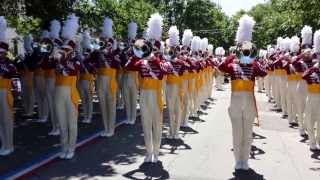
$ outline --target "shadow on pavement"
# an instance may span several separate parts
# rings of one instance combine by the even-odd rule
[[[308,141],[306,140],[310,140],[309,139],[307,134],[303,135],[301,135],[302,139],[299,141],[302,143],[306,143]]]
[[[318,151],[313,151],[311,157],[312,158],[318,160],[320,160],[320,150],[316,150]]]
[[[170,154],[178,154],[174,152],[177,150],[190,150],[192,149],[191,146],[190,146],[186,144],[185,143],[182,139],[171,139],[165,138],[167,139],[162,139],[161,148],[162,149],[168,150]]]
[[[266,137],[258,134],[254,132],[253,131],[252,137],[253,135],[253,139],[266,139]]]
[[[263,175],[257,173],[252,169],[247,170],[249,171],[239,170],[238,170],[233,173],[234,177],[228,180],[264,180]]]
[[[264,154],[266,154],[264,153],[266,152],[261,149],[253,145],[251,146],[250,159],[252,159],[259,160],[255,158],[257,157],[255,156],[258,156]]]
[[[170,177],[168,171],[166,171],[163,167],[162,163],[160,161],[156,163],[144,163],[137,169],[129,172],[123,175],[125,177],[129,179],[136,180],[142,180],[149,179],[158,180],[162,180],[169,179]]]

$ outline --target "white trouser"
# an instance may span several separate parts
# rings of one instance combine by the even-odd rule
[[[281,109],[281,92],[280,88],[281,90],[281,84],[280,86],[282,79],[281,81],[281,76],[279,75],[275,75],[275,80],[274,78],[275,84],[275,100],[277,108]]]
[[[137,102],[138,89],[136,79],[137,81],[137,74],[125,73],[123,76],[123,96],[125,104],[126,113],[128,122],[132,124],[134,124],[136,120]]]
[[[116,75],[118,87],[117,94],[117,99],[116,97],[117,104],[116,102],[117,106],[118,107],[123,107],[124,103],[123,86],[124,85],[123,82],[123,73],[117,73],[117,77]]]
[[[265,78],[264,82],[267,96],[270,98],[271,98],[273,97],[271,89],[272,91],[273,87],[272,88],[273,83],[274,75],[270,74],[268,74]]]
[[[216,87],[218,90],[222,90],[223,88],[224,79],[224,75],[222,74],[218,74],[216,77]]]
[[[307,92],[307,82],[306,84],[305,80],[300,80],[297,85],[296,91],[295,96],[296,94],[296,101],[298,117],[298,121],[300,130],[305,130],[306,128],[305,121],[304,123],[305,108]]]
[[[190,106],[190,110],[191,116],[195,116],[197,115],[196,108],[196,91],[195,82],[195,78],[193,78],[189,80],[192,86],[191,91],[189,104]]]
[[[211,98],[212,96],[214,83],[214,79],[213,76],[209,76],[208,83],[208,97],[206,98]]]
[[[180,91],[178,85],[176,84],[167,84],[166,88],[167,92],[166,94],[167,98],[167,106],[169,114],[170,130],[170,136],[174,137],[174,136],[178,135],[180,127],[181,121],[181,107],[179,91]]]
[[[110,88],[111,90],[110,83],[111,78],[110,76],[98,75],[97,80],[97,90],[99,98],[101,111],[103,121],[105,129],[106,132],[110,133],[114,133],[115,128],[116,114],[116,97],[111,93]]]
[[[305,121],[307,125],[307,130],[310,141],[310,145],[316,145],[316,141],[320,146],[320,113],[319,109],[320,105],[320,94],[316,93],[308,93],[307,96],[307,98],[305,110]],[[315,134],[314,129],[316,122],[317,124],[317,135]]]
[[[281,104],[282,114],[285,115],[289,114],[287,112],[287,100],[286,102],[287,98],[287,76],[285,75],[280,76],[281,78],[280,84],[280,88]]]
[[[21,80],[22,88],[22,95],[24,111],[26,114],[31,115],[33,114],[35,99],[34,95],[33,80],[33,74],[29,75],[23,75]],[[29,87],[30,86],[32,87]]]
[[[190,112],[190,104],[189,106],[190,100],[190,95],[188,89],[188,80],[183,80],[183,84],[182,86],[183,90],[184,94],[183,92],[184,97],[182,99],[182,106],[181,119],[181,123],[184,124],[187,122],[188,122],[188,120]]]
[[[295,97],[296,99],[296,89],[298,81],[288,81],[287,86],[287,103],[288,119],[290,123],[296,121],[297,111],[297,107]]]
[[[48,116],[48,103],[46,98],[45,85],[45,81],[44,76],[40,75],[36,75],[35,77],[34,75],[34,91],[35,97],[38,107],[38,115],[39,119],[46,119]]]
[[[163,119],[162,112],[158,106],[157,98],[157,94],[156,91],[152,90],[147,90],[141,89],[140,97],[141,111],[142,126],[143,128],[145,145],[146,145],[147,154],[150,155],[154,154],[155,156],[159,155],[161,142],[162,130],[162,123]]]
[[[0,134],[1,141],[2,147],[1,149],[4,150],[13,150],[13,140],[14,116],[11,107],[10,108],[8,102],[7,97],[7,93],[12,93],[5,89],[0,89]]]
[[[260,77],[258,77],[257,80],[258,91],[261,92],[264,88],[264,78]]]
[[[52,130],[55,131],[59,129],[59,123],[56,117],[55,118],[54,107],[54,101],[55,83],[55,78],[45,78],[45,95],[47,100],[46,101],[48,104],[48,109],[50,117],[50,119],[52,123]]]
[[[276,100],[277,98],[277,94],[278,90],[277,86],[278,88],[277,83],[278,85],[277,81],[277,77],[276,75],[272,75],[271,78],[271,87],[272,85],[271,90],[272,98],[273,96],[275,103],[276,101],[276,105],[278,105]],[[281,106],[277,107],[280,108],[280,107]]]
[[[60,133],[61,144],[62,148],[62,152],[65,153],[74,152],[76,146],[78,130],[77,128],[78,114],[77,106],[72,102],[71,97],[71,87],[67,86],[56,86],[55,89],[55,93],[54,98],[56,117],[59,123]]]
[[[248,161],[252,142],[252,138],[253,124],[256,114],[254,99],[252,92],[233,92],[231,96],[231,101],[230,106],[228,110],[232,125],[233,141],[233,149],[236,162],[237,161]]]
[[[92,118],[93,109],[92,96],[93,96],[90,88],[91,84],[91,81],[87,80],[78,80],[77,84],[81,100],[82,108],[83,106],[84,118],[86,120],[91,120]]]

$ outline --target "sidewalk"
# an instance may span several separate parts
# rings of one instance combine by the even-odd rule
[[[271,105],[267,103],[267,100],[264,94],[257,94],[257,101],[260,113],[261,127],[255,129],[254,154],[250,162],[251,168],[257,173],[253,176],[242,178],[233,174],[234,170],[234,162],[232,150],[232,143],[231,124],[227,114],[227,108],[229,104],[229,98],[230,92],[229,90],[222,92],[215,92],[215,96],[216,100],[214,105],[210,105],[210,109],[206,110],[207,115],[201,116],[202,121],[197,121],[192,124],[191,128],[182,133],[183,141],[179,142],[172,142],[164,141],[162,147],[161,163],[152,168],[147,168],[139,167],[143,161],[145,151],[142,131],[140,123],[134,126],[121,126],[116,133],[115,137],[108,139],[100,138],[91,144],[84,147],[76,152],[76,157],[70,161],[57,160],[47,166],[40,169],[27,178],[34,179],[113,179],[117,180],[126,179],[155,179],[200,180],[253,179],[290,180],[320,180],[320,153],[316,154],[311,153],[307,145],[307,140],[300,137],[296,129],[289,128],[287,120],[280,118],[280,114],[271,111]]]

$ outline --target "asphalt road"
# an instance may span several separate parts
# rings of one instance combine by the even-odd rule
[[[309,151],[307,139],[299,136],[297,128],[289,128],[287,119],[281,119],[280,114],[272,111],[272,105],[267,103],[267,99],[264,94],[256,94],[260,117],[261,127],[255,127],[254,143],[252,147],[253,153],[250,161],[250,165],[252,169],[249,173],[235,173],[233,168],[234,164],[232,149],[232,143],[231,124],[227,113],[227,109],[229,102],[230,90],[222,91],[214,92],[215,100],[204,113],[200,120],[190,121],[192,124],[191,128],[181,131],[182,141],[173,142],[164,139],[162,147],[161,163],[151,166],[141,166],[143,161],[145,151],[142,131],[140,123],[133,126],[122,126],[117,130],[117,134],[114,138],[105,139],[101,138],[78,150],[74,159],[69,161],[57,160],[33,173],[28,179],[113,179],[117,180],[128,179],[163,179],[186,180],[219,180],[234,179],[253,180],[260,179],[283,180],[320,180],[320,153],[313,153]]]

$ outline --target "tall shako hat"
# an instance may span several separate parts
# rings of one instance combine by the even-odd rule
[[[188,53],[190,50],[191,43],[193,36],[193,34],[191,30],[189,29],[188,29],[184,30],[184,31],[182,39],[182,48],[183,52]]]
[[[61,23],[57,20],[52,20],[50,23],[50,29],[49,36],[52,40],[53,38],[54,43],[60,46],[63,44],[62,40],[60,39]]]
[[[293,53],[298,53],[300,49],[300,41],[299,37],[295,36],[293,36],[292,38],[291,36],[290,45],[290,52]]]
[[[102,30],[101,38],[106,44],[107,42],[107,46],[113,46],[114,42],[115,43],[113,39],[113,23],[112,19],[111,19],[108,17],[107,16],[104,20]]]
[[[238,46],[242,49],[252,49],[252,35],[255,22],[253,18],[245,14],[239,20],[239,25],[236,34],[236,38],[235,40]]]
[[[171,49],[176,51],[180,51],[180,44],[179,29],[178,31],[177,26],[171,26],[169,29],[168,33],[169,39],[169,44],[168,44]]]
[[[130,22],[128,25],[128,38],[132,40],[134,40],[136,37],[137,33],[137,29],[138,27],[136,23],[134,22]]]
[[[283,53],[291,51],[290,50],[290,46],[291,42],[290,38],[287,37],[283,39],[282,40],[280,43],[280,49]]]
[[[61,35],[64,40],[64,45],[61,47],[63,48],[72,50],[76,47],[75,38],[79,28],[79,18],[74,14],[70,14],[72,15],[69,15],[64,23],[64,25],[62,29],[62,33]]]
[[[201,40],[199,36],[195,36],[192,38],[191,47],[191,52],[194,54],[198,54],[198,52],[200,48],[200,42]]]
[[[218,56],[224,56],[225,55],[225,51],[223,47],[217,47],[215,50],[215,55]]]
[[[211,56],[213,55],[213,48],[214,48],[212,44],[209,44],[208,47],[208,55]]]
[[[90,32],[88,31],[86,31],[82,33],[82,35],[81,44],[84,51],[89,51],[87,50],[91,51],[93,48],[91,41],[91,39]]]
[[[158,13],[154,13],[156,14],[152,14],[148,21],[147,25],[148,27],[146,33],[147,33],[146,35],[148,40],[153,42],[153,48],[159,51],[161,47],[161,40],[163,24],[163,20],[162,16]]]
[[[7,31],[7,23],[4,17],[2,16],[0,16],[0,52],[5,52],[9,50],[9,43]]]
[[[302,39],[301,48],[303,52],[308,51],[310,51],[312,47],[312,28],[309,26],[304,26],[302,30],[301,31],[301,37]]]
[[[319,52],[320,54],[320,30],[318,30],[314,33],[313,44],[314,48],[313,46],[314,53],[318,54]]]
[[[27,52],[31,52],[33,48],[32,49],[33,38],[31,34],[27,34],[29,35],[24,36],[24,48]]]

